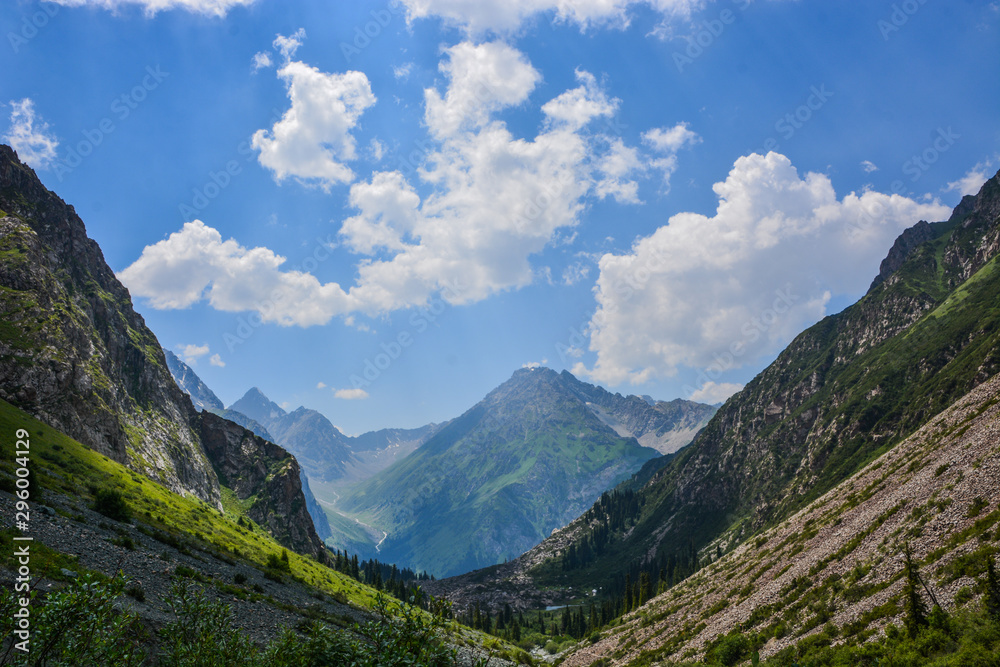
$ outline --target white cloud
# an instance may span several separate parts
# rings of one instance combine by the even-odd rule
[[[595,291],[598,306],[590,325],[590,350],[598,355],[592,369],[578,363],[573,370],[614,386],[626,380],[638,384],[656,377],[672,376],[681,365],[697,369],[714,368],[717,373],[752,362],[783,347],[794,335],[823,316],[832,294],[857,295],[864,291],[897,234],[920,219],[946,219],[950,210],[936,201],[924,204],[903,197],[872,192],[851,193],[838,200],[828,177],[814,172],[801,176],[785,156],[773,153],[738,158],[725,181],[713,185],[720,202],[713,217],[692,213],[678,213],[648,237],[637,239],[628,255],[604,254]]]
[[[597,169],[600,178],[595,187],[595,194],[602,199],[611,196],[619,203],[640,204],[638,196],[638,183],[632,177],[645,171],[644,165],[636,148],[626,146],[620,138],[614,138],[610,143],[610,148],[598,162]]]
[[[321,381],[317,383],[316,388],[317,389],[323,389],[327,387],[327,385],[323,382]]]
[[[153,15],[161,11],[175,9],[181,9],[194,13],[224,17],[231,8],[251,5],[256,0],[48,0],[58,4],[71,7],[91,7],[117,11],[131,5],[142,7],[148,15]]]
[[[984,183],[989,179],[991,175],[988,171],[992,166],[992,160],[988,160],[977,164],[966,173],[963,177],[956,181],[947,183],[946,191],[957,191],[961,196],[970,195],[976,195],[979,191]]]
[[[638,6],[647,6],[667,16],[688,16],[693,9],[702,5],[704,0],[403,0],[409,22],[416,18],[439,17],[449,24],[458,26],[471,33],[479,33],[487,31],[504,32],[517,30],[523,24],[542,14],[550,15],[555,21],[576,23],[583,29],[596,25],[627,26],[629,22],[629,9]]]
[[[442,61],[438,68],[450,80],[444,97],[434,88],[425,89],[425,120],[433,135],[439,138],[453,137],[460,130],[478,128],[486,124],[492,112],[522,103],[542,78],[540,73],[532,67],[523,53],[500,41],[474,45],[469,42],[462,42],[446,50],[447,59]]]
[[[286,259],[263,247],[247,249],[232,239],[224,241],[218,231],[197,220],[184,224],[180,231],[157,243],[146,247],[136,261],[118,274],[118,278],[127,286],[134,297],[147,297],[154,308],[163,309],[185,308],[205,298],[216,309],[224,311],[256,311],[264,321],[287,325],[307,326],[327,323],[333,316],[349,310],[349,298],[336,283],[321,284],[312,274],[295,271],[280,271]]]
[[[198,359],[208,354],[210,350],[208,343],[201,346],[191,344],[178,346],[181,352],[181,357],[185,363],[192,365],[196,364]]]
[[[211,365],[218,367],[225,367],[226,365],[219,354],[213,354],[209,360]]]
[[[270,52],[257,52],[252,58],[252,72],[256,73],[258,70],[265,69],[272,67],[273,63]]]
[[[611,117],[617,110],[621,100],[617,98],[609,98],[599,87],[595,78],[591,73],[577,69],[574,74],[582,86],[566,91],[542,106],[542,111],[550,121],[566,123],[574,131],[583,127],[597,117]]]
[[[363,388],[353,388],[351,389],[335,389],[334,394],[335,398],[346,400],[361,400],[366,399],[370,396]]]
[[[590,266],[583,262],[576,262],[571,265],[566,267],[562,274],[562,283],[567,286],[574,285],[587,277],[590,272]]]
[[[878,170],[878,167],[872,162],[868,160],[861,161],[861,165],[865,173],[872,173]]]
[[[280,52],[285,62],[290,60],[301,46],[306,36],[305,29],[300,27],[296,32],[289,36],[278,34],[273,42],[274,48]]]
[[[648,144],[655,150],[662,153],[675,153],[685,146],[700,143],[701,139],[699,135],[688,128],[688,124],[682,122],[670,128],[655,128],[641,134],[643,141]]]
[[[570,108],[597,110],[589,118],[613,107],[588,73],[577,73],[582,85],[569,96],[559,95],[559,103],[541,106],[547,118],[535,139],[516,139],[503,123],[493,119],[494,112],[525,102],[541,77],[521,53],[499,41],[476,45],[462,43],[448,49],[441,71],[449,78],[447,91],[426,90],[426,124],[439,143],[417,174],[433,191],[422,199],[400,172],[383,172],[351,187],[350,203],[359,213],[345,220],[341,232],[347,246],[362,254],[389,253],[391,258],[378,257],[359,266],[359,285],[350,292],[370,311],[386,311],[423,303],[435,292],[442,289],[446,300],[454,304],[474,302],[502,290],[526,286],[539,275],[528,260],[577,224],[586,196],[614,196],[626,200],[636,195],[625,176],[637,165],[634,153],[618,141],[589,135],[580,125],[587,112],[569,113]]]
[[[678,162],[677,153],[683,148],[701,143],[702,139],[698,134],[690,130],[687,123],[682,122],[670,128],[655,128],[642,134],[643,143],[651,147],[660,156],[649,160],[650,166],[660,171],[663,179],[663,192],[669,192],[671,177],[677,168]]]
[[[348,201],[355,214],[345,218],[339,231],[344,247],[359,255],[355,285],[346,290],[336,283],[322,284],[311,274],[280,270],[284,259],[266,248],[247,249],[199,221],[189,223],[170,237],[144,249],[141,257],[119,275],[135,296],[147,297],[155,308],[185,308],[205,298],[217,310],[256,310],[264,321],[305,326],[324,323],[338,314],[354,326],[353,312],[374,315],[425,304],[436,294],[452,305],[476,302],[504,290],[519,288],[552,274],[532,266],[530,259],[548,246],[572,242],[574,230],[589,198],[612,196],[621,201],[637,201],[635,177],[644,170],[639,152],[580,123],[611,112],[614,106],[588,73],[577,72],[581,85],[557,104],[541,106],[545,117],[535,138],[517,138],[493,114],[526,101],[541,77],[522,54],[502,42],[478,44],[461,43],[447,50],[441,70],[449,80],[445,91],[425,90],[425,121],[432,136],[423,166],[415,171],[413,183],[398,171],[379,172],[351,186]],[[564,275],[564,281],[580,279],[587,269]]]
[[[10,128],[3,138],[18,154],[22,161],[36,169],[47,169],[55,160],[57,155],[58,141],[50,132],[49,125],[35,114],[33,101],[28,97],[18,101],[11,101]]]
[[[411,62],[407,62],[401,65],[392,67],[394,77],[398,80],[407,80],[412,72],[414,64]]]
[[[356,71],[328,74],[302,62],[290,60],[304,37],[304,31],[300,30],[291,37],[278,36],[273,44],[283,55],[285,61],[277,75],[285,81],[291,106],[270,130],[258,129],[252,137],[252,147],[258,151],[260,164],[274,172],[275,179],[279,182],[290,176],[307,185],[316,185],[326,189],[338,183],[350,183],[354,178],[353,172],[345,163],[356,158],[356,141],[351,133],[363,112],[377,102],[365,73]]]
[[[717,383],[713,381],[707,382],[689,396],[688,400],[710,404],[715,404],[724,401],[734,394],[742,390],[744,385],[731,383]]]
[[[522,364],[522,368],[529,369],[535,369],[541,367],[545,367],[549,360],[543,358],[540,362],[529,362]]]

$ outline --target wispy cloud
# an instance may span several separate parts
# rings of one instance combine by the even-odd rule
[[[10,128],[3,138],[17,153],[24,162],[37,169],[47,169],[56,159],[59,142],[51,133],[49,125],[35,113],[34,103],[29,97],[18,101],[11,101]]]
[[[358,388],[348,389],[338,389],[334,390],[334,396],[339,399],[346,400],[361,400],[366,399],[370,396],[364,389]]]

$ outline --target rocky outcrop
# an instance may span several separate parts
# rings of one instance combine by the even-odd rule
[[[319,555],[324,548],[308,513],[300,479],[300,467],[294,457],[281,447],[256,435],[236,424],[207,411],[201,413],[197,419],[202,444],[221,483],[234,491],[239,499],[252,501],[246,512],[247,516],[262,526],[281,543],[301,553]]]
[[[128,293],[107,265],[97,244],[91,240],[75,210],[43,186],[33,171],[19,161],[11,147],[0,145],[0,321],[0,397],[109,457],[123,463],[179,493],[190,493],[220,508],[219,484],[188,422],[195,409],[173,381],[156,338],[133,309]]]

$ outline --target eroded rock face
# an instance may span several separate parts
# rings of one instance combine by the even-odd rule
[[[252,433],[239,425],[206,411],[198,415],[199,432],[205,451],[212,463],[221,483],[234,491],[241,500],[254,499],[246,515],[265,528],[280,542],[301,553],[317,555],[322,552],[323,546],[309,515],[301,484],[299,464],[291,454],[281,447]]]
[[[87,237],[84,225],[73,209],[41,184],[32,170],[21,163],[11,148],[0,145],[0,269],[0,316],[5,325],[0,340],[0,397],[109,457],[160,482],[175,492],[192,494],[220,508],[219,484],[189,423],[194,410],[188,397],[178,389],[167,369],[165,358],[155,337],[132,307],[128,292],[107,265],[98,244]]]

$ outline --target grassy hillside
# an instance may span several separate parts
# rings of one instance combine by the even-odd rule
[[[280,558],[284,550],[260,527],[247,518],[244,513],[251,501],[238,499],[235,493],[223,486],[223,513],[192,496],[183,497],[47,426],[7,403],[0,400],[0,432],[14,434],[18,428],[30,432],[31,467],[46,494],[58,493],[92,504],[97,490],[115,489],[121,492],[138,524],[147,531],[168,541],[179,540],[204,551],[238,557],[266,568],[269,557]],[[375,591],[308,558],[292,552],[287,552],[291,575],[314,587],[331,595],[336,595],[362,607],[372,607]],[[13,476],[13,463],[8,459],[0,463],[0,470]]]

